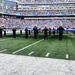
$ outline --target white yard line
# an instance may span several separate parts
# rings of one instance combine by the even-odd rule
[[[66,53],[66,59],[70,58],[69,57],[68,53],[67,55]]]
[[[27,55],[31,55],[35,52],[33,50],[32,52]]]
[[[0,52],[3,52],[7,50],[8,49],[3,49],[5,50],[1,50]]]
[[[19,52],[27,48],[40,42],[44,40],[43,38],[42,40],[40,40],[29,45],[22,48],[18,50],[13,52],[12,54],[18,53]]]
[[[51,54],[49,53],[47,53],[46,56],[47,57]]]

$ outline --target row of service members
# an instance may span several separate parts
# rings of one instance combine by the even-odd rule
[[[44,32],[44,39],[47,39],[48,38],[48,34],[47,32],[49,29],[49,35],[51,35],[51,28],[48,29],[46,26],[42,31]],[[62,37],[64,28],[60,26],[57,30],[59,30],[59,40],[62,40]],[[38,30],[36,26],[33,28],[34,34],[34,39],[36,39],[38,34]],[[30,35],[30,32],[26,26],[25,31],[25,37],[28,38],[28,30]],[[13,33],[13,37],[16,38],[16,29],[14,28],[12,29]],[[0,37],[2,37],[2,28],[0,28]],[[53,35],[55,35],[55,29],[53,29]],[[6,32],[4,31],[5,36],[6,34]],[[22,31],[21,32],[22,34]]]
[[[46,26],[43,30],[44,34],[44,39],[47,39],[48,38],[48,34],[47,31],[49,31],[49,35],[51,35],[51,28],[48,29]],[[59,40],[62,40],[62,37],[64,29],[62,26],[58,26],[60,27],[56,30],[59,31]],[[37,38],[38,30],[36,26],[33,28],[34,32],[34,39],[36,39]],[[53,35],[55,35],[55,29],[53,29]]]

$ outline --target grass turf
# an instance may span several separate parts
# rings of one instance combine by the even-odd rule
[[[59,41],[58,39],[58,35],[52,36],[54,35],[50,36],[47,40],[44,40],[40,42],[25,49],[15,54],[20,55],[24,55],[28,56],[28,54],[32,52],[33,51],[35,52],[30,56],[42,57],[46,57],[46,54],[49,53],[51,54],[47,57],[50,58],[55,58],[62,59],[66,59],[66,54],[70,55],[69,56],[69,60],[75,60],[75,38],[73,34],[64,34],[63,39],[64,40]],[[11,54],[16,51],[31,44],[36,42],[42,39],[43,37],[43,36],[39,34],[39,38],[35,39],[31,38],[34,36],[30,36],[30,38],[26,39],[25,39],[23,34],[23,37],[19,37],[18,38],[19,34],[16,39],[12,38],[11,39],[11,35],[6,37],[0,38],[0,51],[6,49],[8,50],[5,51],[1,53],[4,53]]]

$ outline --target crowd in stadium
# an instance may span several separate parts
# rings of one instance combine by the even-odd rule
[[[50,14],[54,14],[52,15],[57,14],[74,14],[75,12],[75,10],[28,10],[22,11],[10,10],[4,10],[0,9],[0,12],[2,12],[2,11],[9,14],[14,15],[15,14],[27,16],[34,15],[40,16],[41,15]]]
[[[75,2],[75,0],[22,0],[21,3],[33,3],[31,4],[36,3],[40,4],[43,3],[56,3],[59,2],[57,3],[63,2],[61,3],[70,2]],[[18,0],[19,2],[21,1],[19,0]]]
[[[27,10],[29,11],[19,12],[22,14],[26,16],[31,15],[37,15],[38,16],[48,14],[71,14],[75,13],[75,11],[73,10],[35,10],[31,11]]]
[[[74,28],[75,26],[74,27],[75,23],[75,20],[36,20],[38,19],[34,20],[21,19],[15,18],[10,18],[6,17],[5,19],[4,17],[4,26],[7,28],[15,28],[13,27],[20,28],[24,28],[28,27],[29,28],[33,28],[34,26],[38,26],[37,27],[42,29],[46,26],[52,28],[56,28],[61,25],[65,28]],[[0,16],[0,24],[2,24],[3,20]]]
[[[69,20],[64,20],[66,19],[62,20],[42,20],[44,19],[38,20],[29,20],[25,19],[13,18],[9,17],[11,18],[8,17],[5,17],[4,20],[4,26],[7,28],[11,28],[15,27],[20,28],[26,28],[24,27],[33,28],[35,26],[37,26],[39,28],[44,28],[44,26],[47,26],[53,28],[55,27],[56,28],[61,25],[66,28],[74,28],[75,22],[73,19]],[[74,14],[75,12],[75,10],[72,9],[72,10],[67,9],[69,10],[28,10],[20,11],[14,10],[10,9],[12,10],[6,9],[4,9],[0,8],[0,12],[4,12],[9,14],[14,15],[14,14],[27,16],[32,15],[30,16],[34,15],[41,16],[39,15],[53,14],[53,15],[58,14]],[[58,0],[22,0],[24,4],[24,2],[27,3],[25,2],[32,3],[48,3],[51,2],[49,3],[54,2],[65,2],[63,3],[68,2],[75,2],[75,0],[60,0],[62,1]],[[0,26],[2,23],[3,19],[0,17]]]

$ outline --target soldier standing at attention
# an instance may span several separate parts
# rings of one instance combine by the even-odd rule
[[[25,31],[25,37],[28,38],[28,28],[26,26]]]
[[[51,35],[51,28],[49,28],[49,35]]]
[[[14,28],[12,29],[13,33],[13,38],[16,38],[16,28]]]
[[[2,37],[2,30],[4,29],[0,28],[0,37]]]
[[[62,40],[62,37],[64,29],[61,25],[57,30],[58,30],[59,34],[59,40]]]
[[[48,28],[46,27],[43,29],[44,33],[44,39],[47,39],[48,37],[48,32],[47,34]]]
[[[37,37],[37,32],[38,30],[36,26],[33,28],[34,32],[34,39],[38,38]]]
[[[22,29],[20,29],[20,36],[22,36]]]
[[[4,30],[4,36],[6,36],[6,28],[2,29]]]
[[[55,35],[55,28],[53,28],[53,35]]]

